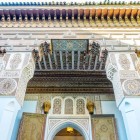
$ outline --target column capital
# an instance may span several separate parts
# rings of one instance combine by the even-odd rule
[[[138,58],[136,53],[134,52],[109,52],[106,65],[106,70],[107,78],[112,82],[114,90],[114,93],[116,98],[116,102],[118,106],[119,106],[123,99],[129,97],[129,98],[133,96],[137,97],[137,95],[140,95],[140,73],[139,75],[140,67],[140,62]]]
[[[1,56],[0,59],[0,96],[5,96],[12,97],[16,98],[16,99],[20,105],[22,105],[24,100],[24,97],[28,81],[33,77],[35,67],[34,60],[32,56],[32,52],[8,52]]]

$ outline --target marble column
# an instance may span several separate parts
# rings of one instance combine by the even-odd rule
[[[8,52],[3,55],[0,56],[0,140],[10,140],[14,125],[17,114],[23,104],[25,94],[28,81],[33,77],[35,67],[33,58],[32,57],[32,52]]]
[[[135,52],[109,52],[109,53],[106,65],[106,71],[107,77],[112,83],[116,100],[117,107],[118,107],[122,114],[126,130],[128,140],[140,140],[140,73],[139,75],[140,64],[139,60]]]

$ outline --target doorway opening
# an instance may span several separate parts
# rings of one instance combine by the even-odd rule
[[[84,138],[82,134],[77,130],[72,127],[67,127],[62,129],[55,135],[55,136],[53,140],[84,140]]]

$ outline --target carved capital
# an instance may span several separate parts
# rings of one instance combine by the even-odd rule
[[[6,53],[3,57],[0,57],[0,95],[4,96],[8,96],[15,97],[16,99],[19,103],[21,106],[23,103],[25,94],[27,86],[28,81],[33,77],[34,73],[35,66],[34,61],[32,57],[32,53],[30,52],[17,52],[13,53],[14,52],[10,53]]]

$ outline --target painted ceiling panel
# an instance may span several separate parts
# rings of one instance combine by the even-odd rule
[[[55,39],[57,40],[52,40],[52,44],[53,50],[61,51],[59,50],[64,51],[73,51],[71,50],[76,51],[86,51],[88,47],[88,40],[84,39],[86,40],[79,40],[75,39],[77,40],[71,39],[73,40],[66,40],[68,39],[64,40],[65,39],[61,40],[59,40]]]

